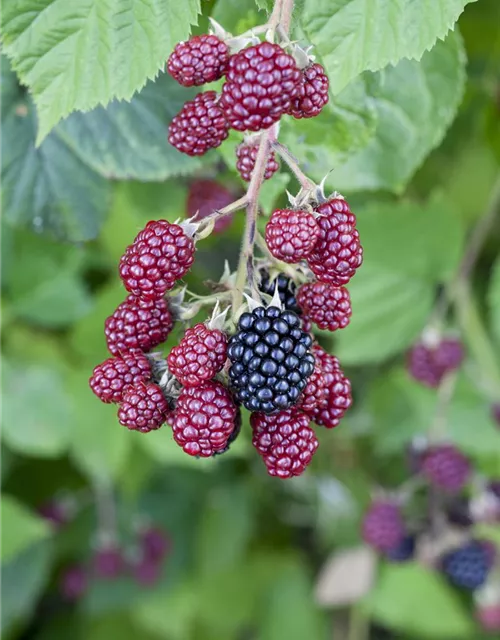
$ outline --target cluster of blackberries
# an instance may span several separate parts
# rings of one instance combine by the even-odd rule
[[[362,263],[362,250],[356,225],[356,218],[343,198],[335,196],[314,207],[311,211],[304,209],[286,209],[274,211],[266,226],[265,239],[270,252],[277,259],[284,262],[294,264],[304,260],[318,280],[300,285],[296,297],[297,304],[307,319],[321,329],[333,331],[346,327],[349,323],[352,311],[349,293],[345,286]]]
[[[296,60],[279,45],[265,41],[232,53],[227,43],[214,35],[200,35],[178,44],[168,59],[167,69],[171,76],[182,85],[188,87],[202,85],[225,78],[220,95],[213,91],[200,92],[192,101],[188,101],[172,121],[169,128],[169,142],[180,151],[192,156],[203,155],[210,149],[218,147],[228,136],[230,129],[256,132],[270,127],[287,114],[297,118],[317,117],[328,101],[329,81],[322,66],[311,61],[302,70],[298,66]],[[258,143],[244,143],[237,149],[237,167],[243,179],[249,180],[255,163]],[[270,178],[278,168],[275,155],[270,153],[265,172],[265,178]]]
[[[123,577],[130,576],[138,583],[144,586],[153,586],[160,579],[163,562],[171,547],[170,540],[164,531],[156,527],[148,527],[139,532],[137,539],[127,551],[116,544],[100,548],[94,551],[88,563],[74,563],[65,568],[61,576],[60,589],[63,598],[69,601],[79,600],[85,593],[93,580],[115,580]]]
[[[470,500],[461,492],[470,478],[471,470],[469,462],[465,456],[452,445],[444,444],[429,447],[420,454],[417,471],[425,478],[434,491],[439,493],[442,509],[441,518],[448,524],[442,531],[448,531],[450,527],[463,533],[456,539],[463,541],[440,547],[434,530],[432,537],[439,550],[432,559],[436,567],[443,571],[453,584],[464,589],[475,590],[485,583],[495,560],[495,550],[491,543],[475,539],[471,527],[477,522],[498,520],[500,516],[500,496],[495,495],[495,482],[490,483],[477,500]],[[365,542],[391,561],[400,562],[414,557],[419,540],[427,540],[427,519],[406,527],[402,507],[408,496],[375,499],[363,516],[362,533]],[[497,506],[492,511],[488,497],[492,497]]]
[[[147,432],[160,427],[166,420],[171,408],[157,382],[150,357],[145,354],[166,340],[175,322],[165,295],[189,270],[193,264],[195,247],[193,238],[179,225],[163,220],[149,222],[126,250],[120,261],[119,272],[126,289],[131,293],[105,321],[105,333],[108,349],[114,356],[95,367],[90,382],[91,389],[103,402],[119,404],[118,418],[121,424],[131,429]]]

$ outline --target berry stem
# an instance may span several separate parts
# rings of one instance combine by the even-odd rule
[[[94,493],[98,524],[98,542],[105,545],[116,542],[117,537],[116,518],[116,508],[112,486],[106,481],[96,481],[94,488]]]
[[[248,200],[248,196],[246,193],[245,195],[226,206],[220,209],[216,210],[212,213],[204,218],[202,222],[203,224],[202,229],[206,228],[212,221],[216,222],[217,220],[226,216],[234,213],[243,208],[247,205]]]
[[[271,142],[275,135],[275,125],[262,133],[258,151],[247,194],[247,209],[246,226],[238,266],[235,285],[235,293],[233,301],[233,316],[241,306],[243,295],[243,291],[248,281],[253,294],[256,290],[254,271],[253,253],[256,235],[256,229],[258,210],[258,199],[261,187],[264,180],[265,169],[271,148]]]
[[[297,160],[291,153],[286,146],[275,140],[272,145],[273,148],[279,155],[292,171],[304,190],[311,190],[315,188],[315,184],[302,171]]]

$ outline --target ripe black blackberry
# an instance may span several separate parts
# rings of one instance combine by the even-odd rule
[[[469,590],[474,590],[483,585],[486,580],[492,565],[492,559],[491,554],[485,544],[477,540],[471,540],[463,546],[447,553],[442,560],[442,569],[452,583],[459,587]]]
[[[228,355],[231,365],[229,372],[230,381],[238,400],[250,411],[271,414],[288,408],[296,404],[310,377],[314,370],[315,359],[311,352],[312,340],[310,335],[301,330],[299,316],[288,310],[281,310],[273,305],[266,308],[260,306],[250,313],[243,313],[239,320],[237,333],[229,340]]]
[[[278,286],[278,292],[281,303],[285,309],[293,312],[300,316],[302,312],[296,301],[295,294],[297,288],[295,283],[288,277],[284,274],[279,274],[276,279],[271,280],[269,273],[263,268],[260,272],[260,283],[259,290],[264,293],[273,296],[276,285]]]

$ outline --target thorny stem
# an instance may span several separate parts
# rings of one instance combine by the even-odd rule
[[[272,147],[278,153],[294,174],[303,189],[307,190],[315,187],[314,182],[309,179],[302,171],[296,158],[290,152],[287,147],[277,141],[274,141]]]
[[[222,218],[235,212],[245,207],[249,198],[247,194],[240,198],[223,208],[216,210],[208,216],[203,219],[203,226],[206,227],[212,220],[216,221],[220,218]]]

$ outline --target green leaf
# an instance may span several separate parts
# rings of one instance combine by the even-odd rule
[[[497,259],[494,265],[488,295],[488,299],[490,311],[490,326],[498,344],[500,347],[500,259]]]
[[[2,437],[9,447],[25,455],[41,457],[55,457],[64,452],[73,434],[71,413],[72,409],[71,400],[66,391],[60,370],[44,365],[36,365],[7,363],[4,358],[3,385],[4,411]]]
[[[327,0],[305,0],[301,16],[300,25],[307,38],[315,47],[327,70],[333,92],[338,93],[355,77],[365,71],[377,71],[389,64],[394,65],[404,58],[417,60],[439,40],[444,39],[462,12],[468,0],[423,0],[417,3],[411,0]]]
[[[385,269],[434,282],[447,281],[453,276],[461,258],[464,238],[464,231],[461,221],[454,208],[442,196],[436,195],[427,203],[397,202],[378,202],[361,209],[358,215],[358,227],[364,250],[364,254],[370,265],[376,265]]]
[[[44,540],[31,546],[8,562],[2,564],[2,608],[1,625],[2,633],[21,621],[28,620],[44,588],[50,573],[52,554],[52,547],[48,540]]]
[[[420,62],[404,60],[394,67],[388,67],[377,74],[365,74],[365,80],[377,112],[378,122],[374,136],[366,146],[335,171],[335,179],[339,189],[352,190],[370,190],[385,189],[401,193],[415,171],[421,164],[429,152],[439,144],[456,113],[463,95],[465,76],[465,56],[461,39],[458,33],[451,33],[444,42],[439,41],[432,50],[424,54]]]
[[[289,640],[323,640],[326,636],[325,621],[313,600],[311,583],[304,566],[295,559],[291,559],[277,572],[276,577],[261,603],[261,617],[258,636],[260,640],[281,640],[285,638]]]
[[[408,633],[420,638],[444,638],[455,639],[472,637],[474,627],[470,618],[460,601],[459,597],[438,573],[415,563],[408,563],[400,566],[392,565],[385,566],[374,589],[367,602],[368,609],[376,620],[395,630]],[[416,615],[416,605],[420,611],[425,611],[425,615]]]
[[[103,404],[92,392],[89,387],[88,379],[90,371],[84,371],[71,374],[68,381],[69,388],[75,407],[73,419],[74,425],[70,450],[71,457],[84,473],[93,481],[99,481],[108,482],[117,477],[122,470],[133,442],[129,431],[119,424],[116,413],[118,406]]]
[[[37,232],[49,231],[61,238],[77,241],[88,240],[96,236],[107,209],[109,189],[109,184],[85,164],[56,133],[50,134],[39,148],[35,148],[36,117],[30,99],[19,92],[16,96],[8,85],[8,104],[2,109],[2,188],[4,220],[14,225],[33,227]]]
[[[19,231],[12,234],[12,246],[9,259],[3,264],[7,274],[6,284],[8,289],[11,313],[38,325],[52,327],[62,327],[77,320],[87,313],[91,306],[91,300],[79,273],[83,259],[83,250],[73,247],[52,242],[45,237]],[[13,256],[29,255],[31,260],[18,260]]]
[[[50,528],[47,522],[40,517],[36,516],[18,501],[14,498],[6,495],[2,495],[0,504],[1,508],[2,533],[1,546],[1,562],[7,562],[14,558],[33,544],[50,535]]]
[[[252,500],[249,487],[242,484],[233,484],[219,487],[208,496],[208,500],[198,528],[197,551],[197,569],[200,576],[208,576],[240,564],[246,552],[253,528]]]
[[[349,326],[334,334],[337,340],[336,353],[343,364],[359,364],[383,361],[389,357],[402,351],[410,345],[420,332],[432,308],[434,297],[433,287],[421,279],[372,263],[368,255],[363,265],[349,284],[353,313]]]
[[[151,632],[161,632],[163,637],[175,640],[188,640],[192,637],[191,632],[195,622],[196,606],[196,594],[192,584],[179,584],[175,589],[167,592],[154,591],[149,597],[133,608],[132,615],[138,625]],[[168,617],[164,614],[168,610]]]
[[[89,166],[105,177],[123,179],[133,178],[141,180],[160,180],[193,172],[201,166],[201,161],[181,153],[168,143],[168,125],[186,101],[193,98],[196,92],[182,87],[167,74],[161,73],[155,82],[148,82],[145,87],[128,102],[114,100],[105,108],[100,106],[88,113],[73,113],[57,127],[58,136]]]
[[[4,7],[2,33],[5,53],[10,57],[17,73],[34,97],[40,120],[37,142],[41,142],[56,123],[74,110],[88,111],[99,104],[106,104],[113,98],[127,100],[150,79],[154,78],[176,43],[187,37],[200,9],[200,0],[145,0],[139,3],[128,0],[83,0],[77,3],[69,3],[59,0],[23,0]]]
[[[390,66],[377,73],[366,73],[349,86],[332,102],[333,108],[340,112],[340,119],[320,116],[312,123],[297,124],[293,131],[290,125],[284,127],[285,141],[293,152],[299,149],[303,167],[307,174],[319,181],[332,169],[336,188],[345,191],[384,189],[400,193],[429,152],[441,141],[457,110],[462,97],[465,77],[465,57],[459,33],[453,33],[423,56],[420,62],[404,60],[394,67]],[[303,126],[304,140],[300,140],[298,133]]]

